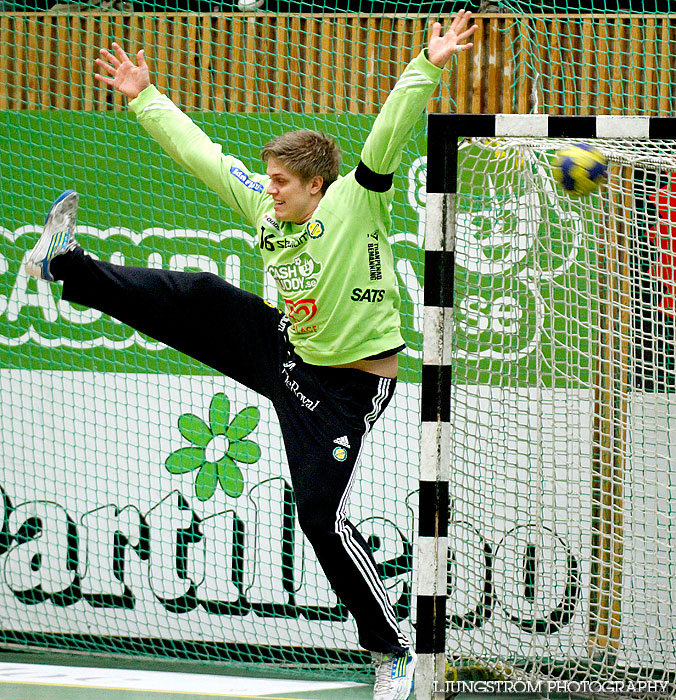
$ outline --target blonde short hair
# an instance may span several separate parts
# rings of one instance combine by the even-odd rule
[[[338,178],[342,157],[341,150],[331,138],[326,135],[316,131],[304,129],[284,133],[268,142],[264,147],[261,154],[263,161],[267,163],[271,157],[278,159],[283,166],[306,182],[319,175],[323,178],[322,192],[326,192],[329,186]]]

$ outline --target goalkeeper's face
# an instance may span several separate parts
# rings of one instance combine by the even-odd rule
[[[267,164],[267,174],[270,178],[270,183],[267,189],[267,193],[273,200],[276,220],[297,223],[304,223],[310,219],[323,195],[322,189],[323,179],[320,175],[306,181],[288,169],[276,158],[270,157]]]

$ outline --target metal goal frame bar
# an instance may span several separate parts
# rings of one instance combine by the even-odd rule
[[[427,181],[423,329],[423,357],[421,399],[421,451],[419,495],[418,560],[416,614],[416,649],[419,655],[415,689],[416,700],[438,700],[444,697],[443,690],[446,677],[446,625],[448,534],[450,512],[452,344],[455,247],[455,215],[458,184],[458,139],[470,137],[500,137],[670,139],[676,138],[676,118],[639,116],[561,116],[505,114],[454,114],[432,113],[428,115]]]

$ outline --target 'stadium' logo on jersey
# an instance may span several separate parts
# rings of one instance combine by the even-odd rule
[[[323,235],[325,231],[325,227],[323,223],[319,220],[312,220],[307,224],[306,231],[310,238],[314,239],[318,239]]]
[[[322,269],[321,263],[315,261],[309,253],[304,252],[295,257],[291,263],[278,265],[269,265],[268,270],[275,280],[278,286],[283,293],[311,290],[317,286],[317,278]]]

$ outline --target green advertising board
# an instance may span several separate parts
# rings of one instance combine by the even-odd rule
[[[24,276],[20,262],[36,240],[49,202],[67,187],[81,194],[77,239],[91,255],[122,264],[211,271],[277,304],[277,293],[263,270],[252,230],[199,182],[176,166],[125,112],[98,114],[59,111],[2,114],[0,142],[7,157],[0,174],[3,202],[0,224],[0,360],[4,367],[211,375],[211,369],[161,345],[98,313],[60,301],[59,287],[48,287]],[[458,383],[574,385],[588,375],[589,315],[595,313],[592,251],[585,250],[585,229],[594,223],[572,204],[522,184],[537,176],[539,164],[503,161],[506,155],[469,145],[461,150],[455,273],[455,334],[453,341]],[[422,354],[421,316],[424,275],[425,179],[425,122],[422,118],[396,178],[392,239],[401,294],[403,334],[408,347],[401,360],[400,380],[419,383]],[[198,113],[191,115],[214,138],[254,169],[262,168],[258,153],[269,137],[299,126],[329,130],[344,150],[344,170],[355,165],[373,118],[360,115],[254,115]]]
[[[78,218],[78,240],[89,253],[120,264],[213,271],[245,289],[277,303],[276,294],[266,281],[251,229],[195,179],[176,166],[126,113],[98,114],[59,111],[35,113],[3,113],[0,122],[0,144],[7,158],[0,176],[4,195],[0,225],[0,362],[6,367],[184,374],[210,374],[214,371],[172,350],[160,346],[103,315],[60,301],[60,290],[29,279],[21,271],[22,258],[34,244],[51,201],[64,189],[76,189],[82,198]],[[394,205],[395,253],[402,262],[398,268],[403,296],[404,335],[411,352],[403,361],[403,379],[418,381],[422,342],[414,313],[424,278],[418,227],[423,208],[409,206],[407,168],[418,156],[414,149],[424,148],[424,122],[421,118],[418,140],[414,140],[397,182],[398,194]],[[214,138],[256,170],[264,167],[258,156],[267,139],[284,131],[300,127],[326,129],[327,118],[308,115],[239,115],[203,113],[191,115]],[[349,114],[332,117],[330,131],[344,150],[344,170],[355,165],[373,117]]]

